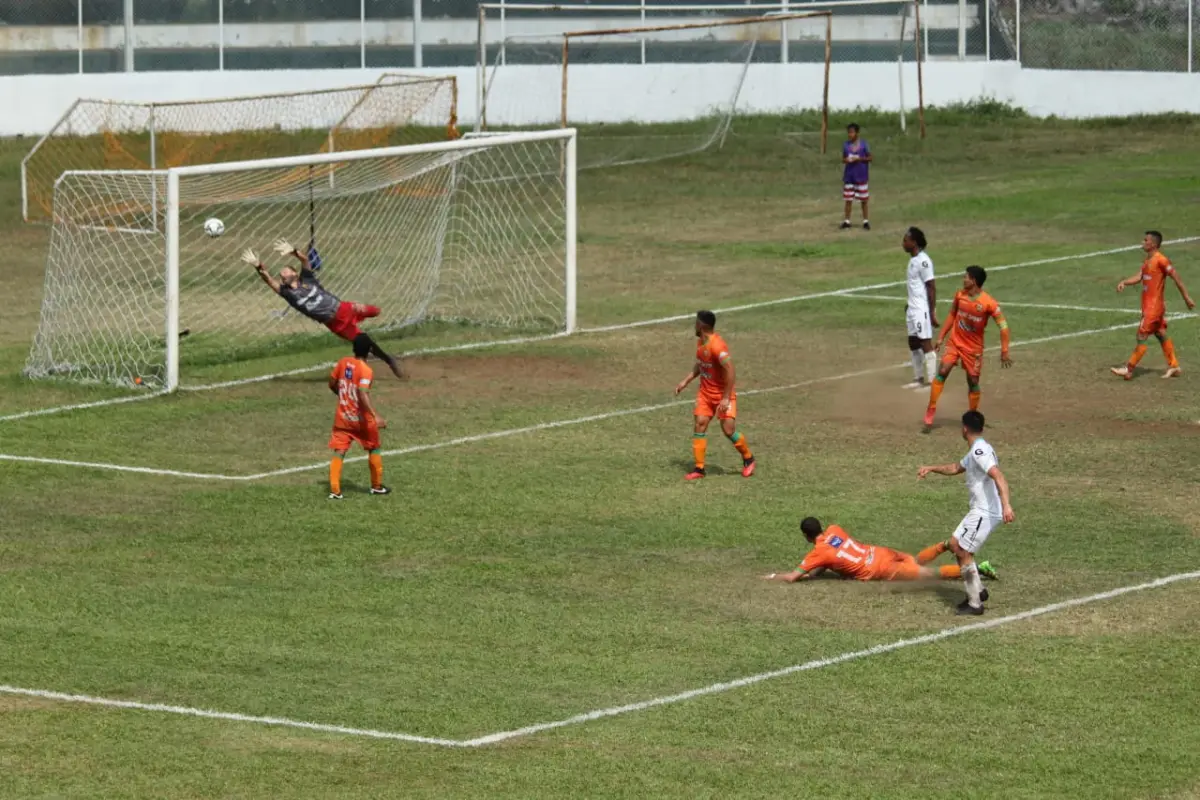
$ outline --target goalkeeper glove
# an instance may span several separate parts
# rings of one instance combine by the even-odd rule
[[[285,256],[294,254],[298,252],[292,244],[283,238],[278,238],[273,245],[274,249],[281,255]]]
[[[261,261],[252,249],[247,248],[241,255],[242,260],[248,264],[257,268],[262,267]]]

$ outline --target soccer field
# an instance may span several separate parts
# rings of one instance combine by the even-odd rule
[[[9,250],[0,283],[0,703],[4,797],[912,797],[1188,798],[1200,794],[1200,455],[1200,323],[1168,284],[1167,303],[1184,376],[1165,382],[1156,345],[1131,383],[1109,374],[1133,348],[1138,296],[1113,287],[1138,269],[1142,231],[1161,228],[1182,279],[1200,297],[1200,121],[1184,117],[1086,123],[1031,120],[988,109],[930,113],[929,140],[892,136],[895,120],[858,115],[872,150],[872,231],[840,231],[840,163],[782,132],[789,120],[741,120],[723,153],[580,174],[579,334],[562,339],[414,357],[404,384],[376,369],[390,498],[367,497],[365,461],[347,463],[345,502],[326,502],[327,437],[334,405],[320,370],[264,382],[103,405],[129,393],[20,378],[38,317],[47,230],[20,223],[17,166],[29,142],[0,142],[0,222]],[[807,550],[798,521],[812,514],[868,542],[911,552],[948,536],[967,508],[961,478],[915,480],[918,465],[958,460],[964,447],[956,420],[967,404],[961,371],[949,380],[933,433],[919,433],[926,396],[899,388],[910,376],[904,326],[902,230],[913,223],[927,231],[943,316],[966,264],[981,264],[1012,328],[1014,369],[1001,371],[997,351],[984,364],[982,409],[1013,492],[1017,523],[994,532],[983,553],[1001,571],[982,621],[954,617],[962,584],[763,583],[760,574],[792,568]],[[671,394],[695,357],[692,313],[714,307],[738,369],[739,424],[759,459],[758,473],[744,481],[736,451],[712,429],[707,480],[689,484],[691,397]],[[334,341],[294,354],[204,368],[211,382],[309,366],[344,354]],[[398,351],[439,347],[456,334],[431,329],[387,341]]]

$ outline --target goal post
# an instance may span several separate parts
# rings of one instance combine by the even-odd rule
[[[375,83],[318,90],[188,101],[142,102],[78,99],[34,146],[21,163],[22,211],[25,221],[50,221],[54,182],[63,172],[84,170],[165,169],[189,164],[241,160],[262,154],[283,155],[423,143],[457,138],[457,82],[453,76],[427,76],[385,72]]]
[[[179,167],[166,170],[67,171],[57,183],[41,317],[25,371],[27,375],[171,390],[196,384],[196,369],[336,343],[330,331],[286,306],[238,256],[251,247],[275,274],[290,261],[270,249],[279,236],[310,252],[322,284],[342,300],[379,306],[381,314],[362,325],[375,334],[421,324],[447,323],[455,333],[466,327],[472,344],[519,334],[537,338],[572,333],[576,327],[576,133],[570,129],[508,134],[428,144]],[[212,216],[223,220],[227,231],[219,237],[206,236],[203,223]]]

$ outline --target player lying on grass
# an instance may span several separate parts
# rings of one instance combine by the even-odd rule
[[[1136,348],[1125,366],[1112,368],[1113,373],[1127,380],[1132,380],[1137,365],[1147,351],[1146,340],[1153,334],[1159,341],[1168,366],[1162,377],[1167,378],[1178,377],[1181,373],[1173,343],[1167,334],[1167,327],[1165,303],[1165,280],[1168,276],[1174,281],[1188,309],[1194,309],[1195,305],[1169,259],[1161,252],[1162,234],[1157,231],[1146,231],[1142,246],[1146,256],[1139,273],[1118,283],[1116,288],[1117,292],[1123,292],[1125,288],[1141,284],[1142,288],[1141,298],[1142,320],[1137,332]]]
[[[371,484],[370,495],[387,495],[391,491],[382,484],[383,470],[379,432],[386,427],[386,422],[377,412],[369,395],[373,379],[373,372],[364,360],[371,351],[372,344],[368,335],[360,334],[353,342],[354,356],[342,358],[329,376],[329,388],[339,398],[329,446],[334,452],[330,465],[329,479],[330,487],[329,500],[342,500],[341,475],[345,455],[355,441],[367,451]]]
[[[742,476],[748,478],[754,473],[756,462],[746,440],[736,428],[737,406],[734,366],[726,343],[715,331],[716,316],[712,311],[702,310],[697,313],[695,324],[695,334],[698,340],[695,363],[692,370],[675,388],[675,394],[681,394],[696,377],[700,376],[700,384],[694,409],[693,453],[695,467],[684,478],[690,481],[705,478],[706,437],[707,430],[713,416],[718,417],[722,430],[743,458]]]
[[[857,542],[843,529],[835,524],[824,529],[818,519],[810,517],[802,521],[801,530],[813,548],[793,571],[785,573],[772,573],[762,577],[766,580],[778,580],[791,583],[814,578],[827,571],[841,577],[864,581],[873,581],[936,579],[957,580],[962,576],[958,565],[947,565],[936,568],[925,566],[945,551],[945,544],[940,544],[924,549],[916,556],[884,547]],[[994,579],[998,574],[986,561],[977,565],[981,575]]]
[[[926,432],[932,430],[936,413],[936,407],[945,385],[945,381],[956,365],[961,364],[966,375],[970,411],[978,410],[981,398],[980,379],[984,349],[984,332],[989,319],[994,319],[1000,329],[1001,341],[1000,361],[1003,368],[1010,368],[1013,362],[1009,356],[1010,334],[1007,322],[997,302],[982,289],[987,277],[986,271],[980,266],[968,266],[963,276],[963,289],[957,292],[939,334],[936,347],[940,350],[948,335],[950,339],[930,388],[929,404],[923,421]]]
[[[398,378],[404,378],[399,361],[379,347],[370,337],[359,329],[359,322],[380,315],[380,307],[342,301],[323,287],[311,267],[307,256],[284,239],[278,239],[273,247],[282,256],[292,255],[301,263],[299,272],[284,266],[277,277],[272,276],[254,251],[246,248],[241,259],[254,267],[263,281],[292,307],[307,317],[325,326],[333,333],[344,340],[353,342],[361,335],[367,336],[370,347],[369,352],[384,361]]]

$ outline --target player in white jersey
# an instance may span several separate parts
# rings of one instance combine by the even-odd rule
[[[920,390],[928,388],[937,373],[937,354],[932,340],[939,326],[934,316],[936,294],[933,262],[925,251],[927,243],[925,235],[919,228],[911,227],[905,232],[901,246],[910,256],[906,274],[907,299],[906,316],[908,341],[913,367],[913,380],[903,388]]]
[[[970,499],[970,507],[967,515],[943,547],[953,552],[959,564],[968,596],[957,608],[957,614],[981,615],[984,611],[983,604],[989,594],[982,587],[979,569],[975,562],[975,557],[994,528],[1003,523],[1011,523],[1014,519],[1008,483],[999,467],[995,451],[983,437],[984,417],[979,411],[967,411],[962,418],[962,434],[969,447],[967,455],[960,461],[952,464],[920,467],[917,478],[923,479],[930,474],[955,475],[966,473],[966,483]]]

